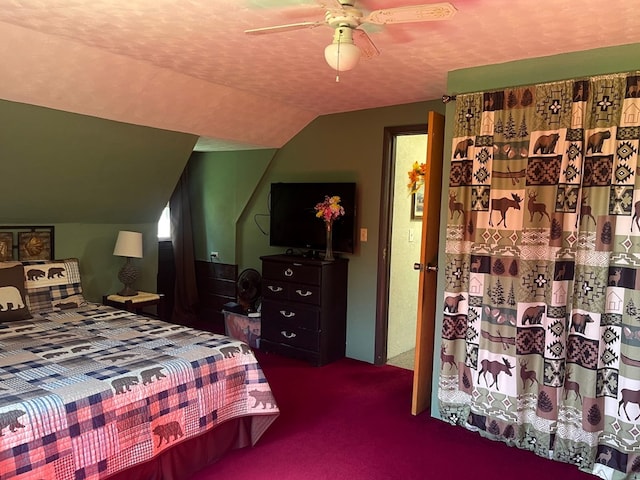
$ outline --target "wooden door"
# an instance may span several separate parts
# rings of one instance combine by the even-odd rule
[[[428,123],[427,155],[426,159],[427,171],[425,177],[424,205],[422,225],[421,250],[419,262],[423,266],[432,265],[433,269],[420,268],[419,276],[416,341],[412,402],[412,414],[416,415],[429,407],[432,389],[434,336],[435,332],[435,314],[436,304],[441,303],[436,301],[437,273],[435,267],[437,263],[440,223],[442,172],[444,136],[444,116],[430,111]]]

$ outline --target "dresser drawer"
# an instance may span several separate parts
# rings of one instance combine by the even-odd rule
[[[289,300],[296,302],[300,302],[312,305],[320,305],[320,288],[316,286],[306,285],[289,285]]]
[[[262,293],[264,298],[279,301],[287,301],[300,302],[312,305],[320,305],[320,287],[313,285],[294,284],[267,279],[263,281]]]
[[[322,364],[321,353],[316,350],[310,350],[292,347],[292,346],[279,342],[273,342],[263,337],[261,337],[260,349],[266,352],[280,354],[292,358],[296,358],[307,361],[316,366],[321,366]]]
[[[262,305],[262,313],[263,323],[283,324],[295,328],[301,328],[316,331],[320,330],[320,313],[319,309],[296,304],[276,302],[265,300]]]
[[[289,292],[290,286],[288,283],[270,279],[263,279],[262,292],[263,298],[268,299],[272,299],[280,301],[285,301],[289,299]]]
[[[315,285],[320,285],[321,279],[321,269],[314,265],[306,265],[292,261],[293,262],[264,262],[262,275],[264,279],[271,280],[282,281]]]
[[[301,328],[297,328],[285,322],[263,322],[261,329],[261,337],[273,342],[284,344],[293,347],[317,352],[320,348],[320,332]]]

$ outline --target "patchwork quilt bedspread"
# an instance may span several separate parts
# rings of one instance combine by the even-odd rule
[[[249,347],[234,339],[163,322],[101,305],[91,305],[69,311],[35,314],[33,319],[0,324],[0,480],[43,478],[64,480],[100,479],[152,458],[177,443],[199,435],[230,419],[251,415],[252,443],[257,440],[278,415],[278,409],[263,373]]]

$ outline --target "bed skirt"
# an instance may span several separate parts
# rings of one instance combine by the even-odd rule
[[[155,459],[110,476],[108,480],[130,480],[134,478],[149,480],[187,480],[199,471],[218,460],[231,450],[253,446],[261,435],[275,419],[275,415],[236,418],[225,422],[206,433],[173,446]]]

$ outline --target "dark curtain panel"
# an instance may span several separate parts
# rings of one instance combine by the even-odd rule
[[[186,325],[194,325],[198,320],[197,309],[199,302],[196,279],[190,203],[188,195],[188,172],[186,168],[179,180],[170,200],[171,233],[175,262],[175,296],[171,322]]]

